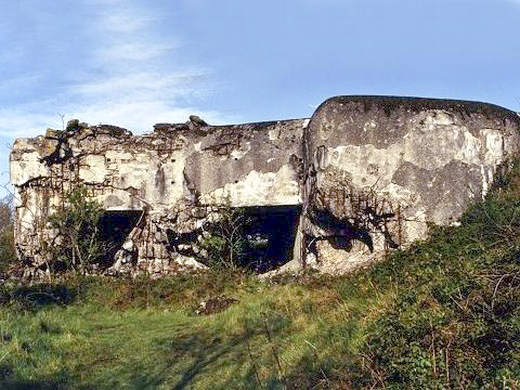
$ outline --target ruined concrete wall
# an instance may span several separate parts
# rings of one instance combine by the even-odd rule
[[[307,122],[303,119],[228,126],[209,126],[192,123],[182,124],[157,124],[153,133],[134,137],[128,130],[110,126],[91,126],[77,123],[63,131],[49,130],[46,135],[31,139],[18,139],[14,144],[11,155],[11,181],[16,191],[16,244],[21,257],[29,264],[37,266],[44,264],[43,242],[52,243],[54,233],[46,227],[47,218],[64,200],[64,194],[78,185],[87,186],[93,198],[99,201],[107,211],[128,210],[143,210],[144,216],[123,247],[132,254],[139,267],[154,272],[160,272],[187,262],[197,266],[192,257],[187,257],[173,250],[167,236],[168,230],[181,234],[196,231],[218,205],[239,206],[297,205],[301,203],[298,174],[303,129]]]
[[[318,108],[305,132],[305,169],[306,173],[305,194],[306,201],[305,214],[306,253],[314,252],[309,261],[318,260],[317,267],[330,271],[349,269],[379,257],[389,249],[397,248],[425,237],[428,223],[447,224],[457,221],[469,204],[482,199],[492,183],[496,166],[519,150],[519,118],[515,113],[493,105],[469,102],[425,99],[375,97],[336,97],[328,100]]]
[[[116,255],[114,267],[160,273],[172,271],[183,265],[200,266],[196,260],[203,250],[198,246],[205,224],[218,217],[220,205],[262,209],[264,225],[279,228],[288,221],[287,230],[295,229],[294,212],[300,213],[294,248],[294,259],[287,267],[311,266],[330,272],[342,272],[370,262],[387,252],[425,237],[428,223],[447,224],[456,222],[469,204],[482,198],[491,186],[496,167],[519,150],[520,119],[516,113],[490,104],[456,101],[386,97],[335,97],[324,102],[309,120],[295,120],[224,126],[209,126],[195,119],[184,124],[157,124],[153,133],[135,136],[126,130],[111,126],[91,126],[75,123],[64,131],[48,131],[45,136],[17,140],[11,154],[11,179],[16,191],[16,243],[21,258],[36,269],[44,263],[43,243],[52,244],[53,234],[46,225],[47,218],[64,200],[64,193],[79,184],[85,185],[93,197],[101,202],[108,212],[142,210],[141,216]],[[280,222],[267,216],[269,208],[275,209]],[[283,238],[285,248],[289,238],[292,233]],[[279,232],[269,232],[274,240]]]

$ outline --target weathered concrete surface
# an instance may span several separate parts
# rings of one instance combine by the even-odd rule
[[[54,233],[45,226],[48,217],[61,203],[66,192],[80,184],[88,187],[94,199],[99,200],[108,211],[127,210],[142,210],[145,216],[132,233],[115,260],[118,267],[129,258],[134,258],[133,265],[154,273],[177,269],[179,264],[199,266],[194,260],[191,245],[183,242],[185,251],[171,248],[166,232],[171,231],[180,235],[197,230],[220,205],[234,206],[269,206],[301,204],[297,170],[301,156],[301,139],[306,119],[227,126],[195,126],[191,123],[183,124],[157,124],[153,133],[134,137],[129,131],[111,126],[91,126],[76,123],[65,131],[48,131],[46,135],[31,139],[17,139],[10,154],[11,180],[16,190],[16,242],[19,253],[26,263],[37,266],[44,264],[43,242],[52,242]]]
[[[470,203],[481,199],[490,187],[497,166],[518,151],[520,122],[517,113],[490,104],[456,101],[386,97],[336,97],[326,101],[317,109],[310,121],[306,119],[225,126],[208,126],[202,121],[193,119],[185,124],[157,124],[153,133],[134,137],[129,131],[112,126],[73,123],[64,131],[48,131],[45,136],[17,140],[11,154],[11,180],[16,189],[16,241],[19,254],[32,270],[44,265],[43,243],[52,243],[53,233],[46,225],[47,218],[63,201],[63,194],[78,184],[84,184],[109,212],[132,210],[143,211],[141,216],[114,259],[116,270],[144,270],[155,273],[172,272],[184,266],[200,267],[197,258],[204,255],[198,243],[203,226],[218,215],[220,206],[274,209],[282,222],[287,221],[287,230],[296,229],[293,219],[294,210],[301,210],[294,248],[294,260],[286,266],[299,268],[306,264],[330,272],[347,271],[381,257],[387,251],[425,237],[428,222],[446,224],[455,222]],[[264,216],[265,226],[274,226],[272,219]]]
[[[304,196],[306,200],[304,231],[311,246],[306,251],[313,250],[319,261],[318,267],[327,270],[345,270],[376,258],[387,251],[423,238],[427,230],[427,223],[448,224],[456,221],[471,202],[480,201],[491,185],[496,167],[519,149],[519,118],[517,114],[497,106],[481,103],[427,99],[375,97],[336,97],[328,100],[320,106],[314,114],[304,135],[306,183]]]

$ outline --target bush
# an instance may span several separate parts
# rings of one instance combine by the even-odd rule
[[[520,376],[519,352],[520,342],[520,261],[520,191],[519,182],[520,164],[513,160],[501,174],[494,187],[484,201],[472,207],[462,216],[459,227],[434,227],[429,241],[415,244],[410,250],[393,253],[386,261],[375,265],[368,275],[372,283],[380,290],[394,288],[396,293],[392,301],[367,328],[365,344],[357,368],[360,383],[364,381],[394,388],[508,388],[517,388]]]
[[[14,264],[17,259],[14,242],[14,216],[12,204],[12,197],[8,197],[0,200],[0,273],[6,272],[10,265]]]
[[[104,212],[102,206],[97,202],[89,198],[87,188],[83,187],[77,187],[65,196],[65,202],[62,207],[49,217],[49,224],[57,233],[55,241],[48,249],[51,260],[51,271],[57,271],[70,269],[83,272],[97,268],[104,263],[106,254],[110,252],[114,243],[102,240],[100,232],[100,220]]]
[[[228,206],[224,206],[219,211],[218,220],[205,226],[205,233],[204,238],[201,243],[202,248],[206,251],[208,265],[219,268],[220,267],[232,269],[241,268],[246,268],[249,262],[250,244],[246,232],[248,228],[253,222],[253,218],[247,215],[244,208],[235,208]]]

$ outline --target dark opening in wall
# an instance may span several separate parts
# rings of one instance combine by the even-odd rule
[[[175,252],[185,256],[197,256],[193,250],[192,244],[197,241],[198,233],[197,231],[194,231],[186,233],[176,233],[173,229],[166,229],[166,233],[168,241],[167,250]]]
[[[248,267],[256,272],[261,273],[275,269],[286,263],[292,259],[292,253],[298,225],[298,220],[300,212],[300,206],[271,206],[269,207],[257,207],[245,209],[245,213],[250,217],[253,222],[246,228],[245,233],[246,239],[248,243]]]
[[[104,268],[109,267],[114,264],[114,257],[116,253],[122,246],[131,231],[139,221],[143,212],[139,210],[118,210],[116,211],[105,211],[99,222],[99,236],[103,243],[106,251],[100,265]]]
[[[198,260],[209,266],[217,266],[245,268],[258,273],[263,273],[277,268],[291,260],[300,210],[300,206],[271,206],[267,207],[254,207],[224,208],[220,211],[221,219],[208,223],[194,236],[187,234],[176,234],[172,231],[168,232],[170,247],[181,254],[189,256],[194,254],[193,248],[197,245]],[[195,243],[195,236],[198,243],[190,247],[189,242]]]

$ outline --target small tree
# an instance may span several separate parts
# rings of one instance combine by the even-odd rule
[[[6,271],[10,265],[14,264],[17,259],[14,242],[14,216],[12,204],[12,197],[10,196],[0,200],[0,273]]]
[[[253,223],[253,219],[247,214],[244,208],[235,208],[228,206],[222,206],[218,212],[218,215],[215,221],[207,224],[204,228],[204,238],[201,243],[202,248],[207,252],[207,258],[209,265],[216,266],[220,266],[233,269],[239,267],[246,267],[249,260],[249,253],[250,246],[247,237],[247,229]]]
[[[74,189],[66,195],[64,205],[49,217],[49,223],[51,228],[55,230],[57,234],[54,242],[51,246],[50,254],[53,258],[51,267],[55,270],[60,263],[64,268],[84,272],[92,267],[101,261],[107,249],[107,245],[100,237],[99,226],[104,210],[99,203],[89,198],[87,188],[81,186]]]

